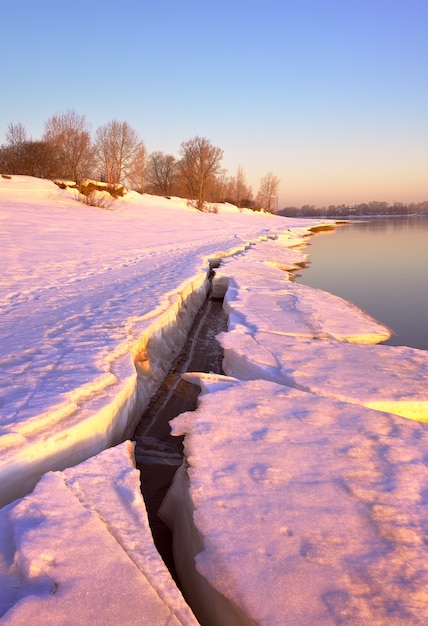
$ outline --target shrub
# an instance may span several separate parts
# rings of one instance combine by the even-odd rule
[[[91,189],[90,191],[86,190],[86,193],[79,192],[77,197],[78,201],[87,206],[97,207],[106,209],[110,209],[116,198],[111,195],[106,191],[100,191],[96,189]]]

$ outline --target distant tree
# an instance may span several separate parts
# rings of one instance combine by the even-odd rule
[[[278,211],[280,215],[314,217],[325,216],[333,218],[338,217],[342,217],[353,218],[362,216],[393,215],[421,214],[428,213],[428,201],[408,204],[400,202],[396,202],[392,204],[386,202],[374,201],[366,203],[361,203],[353,205],[342,204],[338,205],[333,204],[326,207],[318,207],[314,205],[304,205],[300,208],[292,207],[287,207]]]
[[[280,182],[279,178],[272,174],[272,172],[268,172],[266,175],[261,178],[260,183],[258,195],[258,200],[261,207],[265,210],[270,212],[274,212],[275,208],[274,200],[276,199]]]
[[[27,141],[27,135],[26,130],[22,123],[14,123],[9,123],[5,134],[6,140],[6,145],[11,146],[11,147],[23,144]]]
[[[34,141],[27,138],[26,130],[22,124],[18,123],[10,123],[5,134],[6,138],[6,143],[0,147],[0,172],[11,174],[32,176],[42,178],[53,178],[57,167],[55,151],[49,143],[42,141]]]
[[[230,198],[230,194],[229,192],[231,185],[231,179],[227,172],[224,168],[219,168],[216,174],[210,178],[209,184],[208,184],[205,196],[205,200],[211,202],[222,202],[226,201],[233,202]]]
[[[155,151],[149,155],[147,170],[147,182],[150,192],[159,195],[167,196],[171,195],[176,184],[177,172],[177,162],[174,156],[160,151]]]
[[[94,150],[92,145],[90,131],[85,116],[79,114],[73,109],[63,113],[58,113],[51,116],[47,121],[44,128],[43,140],[52,145],[55,151],[58,167],[57,176],[72,180],[78,182],[83,178],[88,176],[93,166],[94,160]]]
[[[243,198],[249,196],[246,183],[246,179],[244,171],[242,167],[238,165],[238,167],[235,179],[236,179],[235,185],[235,189],[236,203],[239,208],[241,206],[241,202]]]
[[[285,216],[292,217],[299,216],[301,213],[301,209],[297,207],[291,206],[287,206],[277,211],[277,214],[281,216]]]
[[[390,207],[388,203],[383,201],[371,201],[368,205],[368,210],[369,214],[385,214],[389,212],[390,212]]]
[[[129,172],[130,168],[140,146],[140,141],[137,132],[126,122],[121,122],[114,120],[98,128],[95,135],[95,148],[103,178],[109,183],[119,183],[126,178]]]
[[[5,135],[6,139],[6,143],[1,146],[0,157],[0,170],[13,174],[21,174],[23,169],[27,167],[25,152],[26,152],[25,147],[28,143],[27,134],[24,126],[20,123],[12,123],[11,121],[8,125]]]
[[[148,160],[146,147],[141,140],[136,148],[135,153],[130,163],[127,175],[128,181],[132,189],[136,190],[140,193],[144,193],[145,187],[147,163]]]
[[[213,146],[208,139],[197,136],[182,143],[180,150],[181,158],[179,165],[180,178],[189,197],[196,200],[198,209],[203,210],[204,204],[209,187],[215,180],[216,175],[220,170],[220,163],[223,156],[223,152],[220,148]]]
[[[240,165],[238,167],[236,175],[233,179],[233,191],[234,203],[239,207],[246,206],[250,206],[252,203],[252,192],[251,187],[247,186],[246,177],[243,169]]]

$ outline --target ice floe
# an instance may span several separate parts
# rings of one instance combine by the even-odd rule
[[[403,346],[365,345],[350,344],[324,340],[316,341],[282,335],[273,332],[257,331],[252,334],[249,329],[241,326],[227,333],[222,333],[218,338],[224,349],[223,368],[226,374],[244,380],[260,378],[275,381],[317,394],[330,397],[422,421],[428,422],[428,352]]]
[[[229,319],[229,330],[241,324],[250,330],[248,332],[267,331],[277,334],[318,339],[334,339],[340,341],[359,343],[378,343],[387,339],[391,336],[390,330],[353,304],[327,292],[291,282],[289,274],[264,262],[252,263],[245,255],[241,258],[229,260],[216,274],[213,281],[215,290],[217,282],[222,286],[216,292],[225,294],[224,307]]]

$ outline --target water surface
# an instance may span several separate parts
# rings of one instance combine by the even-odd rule
[[[297,275],[296,282],[325,290],[352,301],[379,321],[390,327],[394,334],[386,343],[392,345],[405,345],[428,350],[428,215],[382,218],[370,218],[364,221],[359,220],[343,226],[338,226],[334,232],[324,232],[311,237],[308,249],[311,260],[310,266]]]

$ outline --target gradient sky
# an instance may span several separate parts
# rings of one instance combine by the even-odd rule
[[[262,175],[270,170],[281,179],[279,206],[308,204],[351,203],[374,200],[397,201],[420,201],[428,199],[428,0],[123,0],[119,2],[108,0],[15,0],[2,4],[0,15],[1,98],[0,105],[0,144],[9,122],[21,122],[34,139],[40,138],[45,121],[54,113],[73,109],[86,116],[93,129],[115,118],[127,122],[139,132],[149,151],[160,150],[177,155],[181,142],[199,134],[224,150],[224,165],[232,176],[241,164],[255,193]]]

